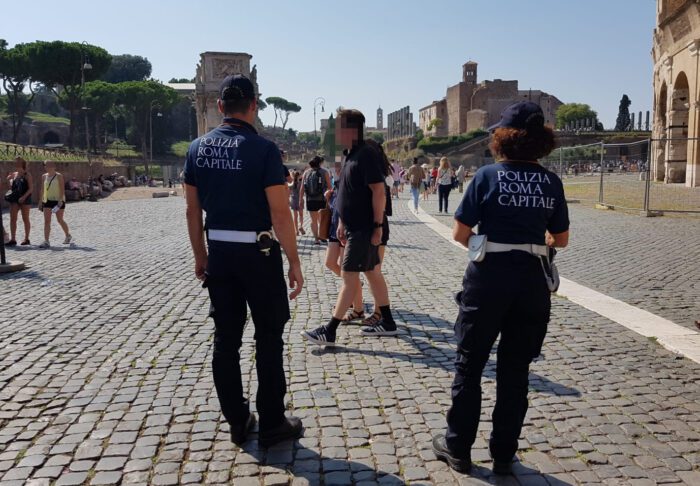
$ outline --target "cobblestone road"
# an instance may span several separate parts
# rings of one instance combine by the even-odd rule
[[[585,204],[570,204],[572,241],[570,246],[558,255],[557,262],[562,276],[670,320],[685,327],[696,329],[694,322],[700,318],[700,217],[670,217],[644,218],[628,213],[596,210]],[[446,225],[452,226],[452,216],[438,213],[437,196],[432,194],[428,202],[420,205]],[[455,192],[451,195],[450,208],[453,213],[463,196]]]
[[[356,325],[339,329],[344,346],[329,352],[305,345],[298,332],[328,318],[338,282],[322,266],[323,251],[303,240],[302,250],[307,287],[293,307],[293,318],[286,330],[290,409],[305,420],[305,438],[262,452],[253,439],[240,451],[228,441],[228,428],[219,414],[210,368],[213,323],[206,319],[207,303],[204,292],[191,277],[191,262],[185,231],[182,198],[159,200],[82,203],[69,206],[66,217],[78,244],[76,249],[12,250],[10,255],[27,261],[29,271],[0,278],[0,484],[233,484],[237,486],[288,484],[509,484],[700,484],[700,366],[675,356],[650,341],[564,299],[554,300],[552,320],[542,359],[532,366],[530,406],[515,476],[502,479],[491,476],[486,446],[495,391],[495,361],[489,362],[484,389],[484,416],[473,456],[479,466],[471,477],[454,473],[430,453],[430,433],[443,429],[452,369],[454,307],[451,293],[459,288],[466,254],[430,231],[397,203],[386,266],[393,304],[402,325],[400,337],[377,340],[360,336]],[[252,398],[255,387],[251,325],[243,343],[243,369]]]

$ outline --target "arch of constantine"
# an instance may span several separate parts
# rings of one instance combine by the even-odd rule
[[[260,96],[257,80],[257,70],[255,64],[251,70],[250,63],[253,56],[246,53],[205,52],[200,55],[200,61],[197,67],[195,81],[195,104],[199,137],[221,124],[221,115],[218,111],[217,102],[219,95],[219,89],[222,82],[228,75],[242,74],[250,78],[255,88],[256,94]]]

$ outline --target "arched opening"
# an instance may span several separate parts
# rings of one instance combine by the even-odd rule
[[[48,131],[44,134],[43,139],[43,144],[45,145],[56,144],[61,144],[59,135],[55,132],[51,131]]]
[[[690,108],[689,85],[687,77],[682,70],[677,76],[674,84],[671,99],[671,104],[668,116],[668,127],[667,136],[669,140],[665,178],[665,181],[669,183],[681,183],[685,182],[686,165],[687,165],[689,106]]]

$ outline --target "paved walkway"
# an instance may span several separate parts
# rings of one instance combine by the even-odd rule
[[[210,366],[213,324],[206,318],[207,302],[205,293],[192,278],[182,199],[120,201],[69,205],[66,217],[78,242],[76,249],[12,250],[32,266],[28,271],[0,278],[0,484],[169,484],[325,484],[581,484],[700,484],[700,366],[671,354],[652,342],[564,299],[556,299],[543,359],[532,365],[530,406],[515,476],[503,479],[491,476],[486,445],[495,390],[495,355],[486,371],[482,427],[472,455],[479,465],[471,477],[454,473],[430,453],[430,434],[443,428],[449,397],[453,354],[452,325],[456,311],[451,299],[461,282],[466,253],[436,236],[398,203],[386,265],[394,309],[404,325],[399,338],[372,339],[360,336],[356,325],[339,330],[344,347],[328,351],[305,345],[298,332],[328,318],[338,282],[322,265],[323,251],[304,238],[301,249],[307,286],[294,305],[286,335],[290,409],[305,420],[305,438],[262,452],[252,440],[240,451],[228,441],[227,426],[219,415]],[[255,387],[251,328],[245,332],[243,368],[252,397]]]
[[[700,320],[700,248],[698,240],[700,233],[700,216],[643,218],[629,213],[596,210],[585,204],[570,204],[572,242],[570,246],[558,255],[557,262],[562,275],[581,284],[663,317],[685,327],[696,329],[695,321]],[[451,226],[453,216],[438,214],[437,195],[432,195],[427,203],[421,202],[421,206],[445,224]],[[450,209],[453,214],[461,200],[462,194],[453,191],[450,198]]]

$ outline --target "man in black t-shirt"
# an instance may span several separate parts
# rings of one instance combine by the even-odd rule
[[[342,269],[343,286],[338,296],[333,316],[330,321],[314,330],[301,332],[304,338],[316,344],[334,346],[336,338],[336,331],[360,286],[360,272],[365,273],[382,316],[377,324],[360,329],[363,335],[390,336],[398,333],[390,308],[387,286],[380,269],[375,267],[380,263],[379,249],[382,239],[386,205],[385,178],[381,166],[384,162],[377,150],[363,141],[364,117],[358,110],[340,110],[336,122],[336,139],[338,144],[349,149],[340,177],[338,198],[336,204],[339,215],[337,238],[345,248]]]

